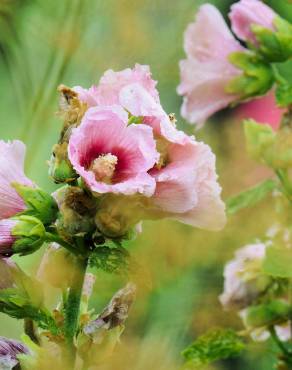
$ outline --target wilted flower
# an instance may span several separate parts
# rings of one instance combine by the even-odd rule
[[[231,6],[231,11],[229,15],[231,22],[232,29],[238,38],[245,41],[250,41],[255,44],[257,44],[256,38],[252,30],[252,25],[258,25],[266,28],[272,30],[276,30],[273,23],[277,14],[268,6],[259,0],[241,0]]]
[[[209,4],[201,6],[194,22],[189,25],[185,33],[184,40],[184,47],[187,55],[187,59],[180,62],[181,82],[177,90],[179,94],[184,96],[184,101],[181,110],[181,115],[191,123],[203,124],[206,119],[214,113],[226,107],[231,103],[236,101],[239,96],[233,94],[227,93],[225,88],[232,79],[239,76],[242,72],[231,63],[228,58],[231,53],[245,50],[234,37],[229,30],[220,12],[213,6]]]
[[[260,272],[263,260],[265,256],[266,246],[262,243],[258,243],[249,245],[237,251],[234,259],[225,265],[224,276],[224,291],[219,300],[226,309],[230,309],[234,308],[241,309],[246,307],[259,297],[260,294],[264,292],[270,282],[269,277]]]
[[[29,352],[27,348],[21,343],[17,341],[9,339],[2,337],[0,337],[0,368],[3,370],[11,370],[15,368],[19,363],[17,359],[17,355],[22,354],[26,354]]]
[[[8,218],[26,209],[26,206],[23,200],[11,184],[16,183],[32,187],[34,187],[33,182],[26,177],[24,171],[25,145],[20,141],[14,140],[16,141],[8,142],[0,141],[0,213],[0,219]]]
[[[113,106],[109,107],[98,107],[89,109],[86,113],[79,127],[74,129],[69,144],[69,158],[75,169],[83,179],[89,188],[94,192],[99,194],[112,192],[113,193],[130,195],[138,193],[150,196],[154,193],[155,187],[155,180],[147,173],[154,165],[158,157],[151,128],[143,125],[133,125],[127,126],[128,120],[128,115],[125,110],[118,106]]]

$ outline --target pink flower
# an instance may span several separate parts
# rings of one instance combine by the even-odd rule
[[[87,103],[89,107],[119,104],[119,98],[121,90],[125,87],[132,84],[137,84],[141,86],[150,93],[153,98],[159,103],[159,96],[155,87],[157,83],[152,79],[149,66],[136,64],[133,69],[128,68],[118,72],[111,70],[106,71],[101,78],[98,86],[93,86],[87,90],[79,86],[73,88],[78,94],[80,100]]]
[[[275,29],[273,24],[276,14],[269,6],[265,5],[262,1],[258,0],[241,0],[231,6],[231,11],[229,15],[231,22],[232,29],[236,36],[242,40],[246,41],[250,41],[255,44],[257,43],[256,38],[251,29],[252,25],[258,25],[271,30]]]
[[[262,263],[265,257],[266,245],[262,243],[256,243],[244,247],[237,251],[234,259],[227,263],[224,270],[224,292],[219,298],[221,303],[226,309],[239,308],[244,308],[253,302],[266,287],[261,280],[263,274],[261,271]],[[259,280],[261,284],[256,284]],[[270,283],[267,280],[267,285]]]
[[[23,200],[11,185],[13,183],[17,183],[33,187],[35,185],[25,176],[24,171],[25,145],[22,142],[15,140],[16,141],[8,142],[0,141],[0,219],[8,218],[18,213],[23,211],[26,207]]]
[[[17,221],[10,219],[3,219],[5,220],[0,220],[0,255],[3,256],[11,255],[12,253],[12,249],[11,249],[13,245],[16,240],[16,237],[12,235],[12,229],[17,225]]]
[[[243,104],[236,110],[236,117],[241,120],[242,119],[253,119],[259,123],[267,124],[271,126],[273,129],[277,130],[279,127],[281,122],[282,116],[285,110],[277,107],[274,94],[272,91],[265,96]]]
[[[28,354],[29,352],[28,348],[26,347],[21,343],[15,340],[8,339],[3,337],[0,337],[0,368],[3,369],[14,369],[18,368],[19,364],[19,362],[17,358],[18,355],[23,354]]]
[[[70,160],[78,174],[83,178],[87,185],[92,191],[100,194],[105,193],[112,193],[129,195],[139,193],[149,197],[155,192],[155,180],[147,173],[154,165],[158,157],[153,136],[152,129],[144,125],[133,125],[127,126],[128,120],[128,115],[125,110],[118,106],[112,106],[110,107],[102,107],[90,108],[85,115],[80,126],[74,130],[70,139],[68,151]]]
[[[181,82],[177,89],[178,93],[184,97],[181,113],[183,117],[191,123],[196,123],[201,126],[209,116],[237,100],[238,96],[226,93],[225,89],[230,81],[241,74],[242,72],[230,63],[228,59],[229,54],[244,50],[244,49],[235,39],[229,30],[220,12],[213,6],[209,4],[201,6],[197,15],[195,22],[190,24],[186,30],[184,38],[184,46],[187,57],[187,59],[180,61]]]
[[[218,183],[215,165],[215,157],[210,148],[203,143],[197,142],[194,137],[187,136],[184,132],[177,130],[174,124],[160,106],[150,94],[138,85],[132,85],[124,88],[120,96],[121,102],[134,116],[143,116],[143,124],[151,126],[154,132],[160,157],[159,161],[150,172],[156,182],[156,189],[151,201],[152,215],[159,215],[163,217],[173,218],[185,223],[202,228],[217,230],[222,228],[226,221],[224,204],[220,198],[221,188]]]

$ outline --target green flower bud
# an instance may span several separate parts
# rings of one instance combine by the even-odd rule
[[[265,59],[272,63],[277,62],[284,62],[288,60],[292,57],[292,26],[289,22],[278,16],[276,16],[274,20],[274,26],[275,30],[266,28],[259,25],[252,25],[251,27],[252,31],[256,38],[258,51]]]
[[[69,183],[77,179],[78,177],[70,162],[68,158],[67,152],[68,144],[66,141],[61,144],[56,144],[53,149],[53,154],[49,163],[49,174],[53,179],[57,183]]]
[[[15,226],[11,229],[11,234],[15,239],[12,248],[13,253],[18,253],[22,255],[26,255],[34,252],[41,247],[45,240],[46,231],[44,226],[41,221],[34,217],[30,216],[23,215],[13,219],[16,221]]]
[[[255,96],[259,96],[263,95],[270,90],[274,82],[274,74],[271,65],[266,63],[254,53],[244,52],[236,52],[229,55],[230,62],[235,65],[238,69],[242,70],[242,74],[230,81],[230,83],[225,87],[226,92],[232,94],[239,95],[241,100],[244,100]]]

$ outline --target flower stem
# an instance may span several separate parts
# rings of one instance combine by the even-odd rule
[[[75,274],[72,280],[65,306],[65,313],[64,332],[67,344],[68,354],[70,361],[72,365],[72,369],[74,369],[75,358],[76,356],[76,348],[74,342],[74,338],[76,335],[78,330],[80,309],[82,290],[86,271],[87,267],[88,261],[87,259],[76,258],[76,269]]]

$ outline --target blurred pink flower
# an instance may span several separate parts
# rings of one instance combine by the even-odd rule
[[[275,98],[273,90],[265,96],[243,104],[238,107],[235,112],[236,118],[240,119],[253,119],[259,123],[269,124],[273,129],[277,130],[280,125],[282,116],[285,110],[277,107]]]
[[[187,27],[184,37],[184,48],[188,59],[180,61],[181,82],[177,89],[178,93],[184,97],[181,113],[183,117],[191,123],[196,123],[201,126],[209,116],[237,100],[238,96],[226,93],[225,89],[230,81],[241,74],[242,72],[229,62],[228,57],[231,53],[245,50],[234,37],[229,30],[220,12],[213,5],[206,4],[201,6],[194,22]]]
[[[12,229],[16,226],[17,222],[16,220],[8,219],[3,219],[5,220],[0,220],[0,256],[4,256],[13,254],[11,248],[15,241],[16,241],[16,236],[15,238],[12,234]]]
[[[160,157],[159,161],[149,173],[156,179],[156,189],[151,201],[154,215],[172,218],[191,225],[203,228],[217,230],[222,228],[225,223],[225,207],[220,197],[221,189],[217,181],[217,176],[215,166],[215,157],[208,145],[196,141],[194,137],[190,137],[183,132],[176,129],[175,125],[152,96],[139,86],[133,84],[123,91],[121,98],[124,106],[136,116],[143,116],[143,124],[151,126],[154,132]]]
[[[231,6],[231,12],[229,13],[229,17],[231,21],[231,26],[233,31],[239,39],[246,41],[250,41],[256,45],[257,41],[251,29],[251,25],[258,25],[269,29],[274,30],[273,22],[275,18],[276,14],[269,6],[265,5],[262,1],[258,0],[242,0],[237,2]]]
[[[9,339],[4,337],[0,337],[0,368],[4,370],[7,369],[15,369],[19,367],[19,362],[17,358],[18,355],[23,354],[28,354],[29,352],[28,348],[26,347],[21,343],[15,340]]]
[[[24,171],[25,145],[20,141],[14,140],[16,141],[8,142],[0,141],[0,219],[8,218],[18,213],[23,211],[26,207],[23,200],[11,185],[13,183],[17,183],[29,186],[34,187],[34,183],[25,176]]]
[[[70,160],[78,174],[83,178],[87,185],[93,192],[100,193],[112,193],[129,195],[139,193],[149,197],[155,192],[155,180],[147,173],[154,165],[157,160],[158,156],[155,146],[152,129],[144,125],[133,125],[127,126],[128,120],[128,115],[126,111],[119,106],[112,106],[110,107],[102,107],[90,108],[86,113],[79,127],[74,130],[70,139],[68,151]]]
[[[132,84],[137,84],[141,86],[150,93],[153,98],[159,103],[159,96],[155,87],[157,82],[152,79],[149,66],[136,64],[133,69],[128,68],[118,72],[111,70],[106,71],[100,80],[98,86],[93,86],[87,90],[79,86],[73,88],[78,94],[79,99],[87,103],[90,107],[94,106],[119,104],[120,91],[125,87]]]
[[[221,303],[226,309],[239,308],[244,308],[251,304],[266,287],[266,286],[262,284],[260,290],[257,283],[263,274],[261,271],[263,259],[265,258],[266,245],[262,243],[257,243],[255,244],[248,245],[238,250],[235,255],[235,258],[226,264],[224,271],[224,291],[219,298]]]

